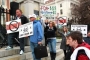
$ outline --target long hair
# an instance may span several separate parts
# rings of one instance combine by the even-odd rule
[[[50,21],[49,24],[52,23],[52,26],[55,27],[55,23],[52,21]]]
[[[67,26],[63,26],[63,32],[68,32],[68,27]],[[66,31],[64,31],[64,28],[66,28]]]

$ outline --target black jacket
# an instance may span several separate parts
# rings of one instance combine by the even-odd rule
[[[21,20],[21,24],[25,24],[29,22],[30,21],[26,18],[28,17],[25,17],[23,14],[20,18]],[[18,17],[14,18],[17,19],[17,18]]]
[[[45,33],[47,37],[47,38],[51,38],[56,37],[56,33],[55,35],[57,28],[55,27],[52,28],[54,29],[51,29],[47,26],[45,29]]]

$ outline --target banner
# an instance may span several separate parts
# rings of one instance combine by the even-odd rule
[[[19,31],[19,27],[21,24],[21,19],[17,19],[19,20],[14,20],[7,22],[6,21],[6,26],[7,34],[12,33],[18,32]]]
[[[26,37],[32,35],[33,35],[33,22],[28,22],[30,23],[27,23],[23,25],[22,24],[19,28],[19,38]]]
[[[71,25],[71,31],[78,31],[82,32],[83,36],[83,37],[87,37],[87,25]]]
[[[48,19],[54,19],[56,14],[56,6],[40,6],[40,14],[47,18]]]

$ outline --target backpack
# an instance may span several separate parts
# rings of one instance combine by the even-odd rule
[[[83,55],[87,56],[84,50],[85,49],[82,49],[78,51],[77,55],[76,60],[78,60],[78,56],[83,54]],[[87,59],[89,60],[89,58]]]
[[[84,47],[79,47],[75,49],[72,54],[70,58],[70,60],[77,60],[77,57],[82,54],[87,56],[88,58],[88,60],[90,59],[90,50],[88,48]]]

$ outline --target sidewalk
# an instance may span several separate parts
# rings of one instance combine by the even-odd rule
[[[25,53],[23,55],[19,55],[19,51],[20,47],[18,46],[16,47],[15,47],[11,50],[5,50],[5,48],[1,48],[0,51],[0,60],[34,60],[32,58],[32,54],[30,48],[30,46],[25,46]],[[57,43],[56,52],[57,50],[57,55],[56,60],[63,60],[64,56],[63,52],[60,48],[60,43]],[[44,58],[41,59],[43,60],[50,60],[49,48],[47,46],[48,53],[48,57]]]

